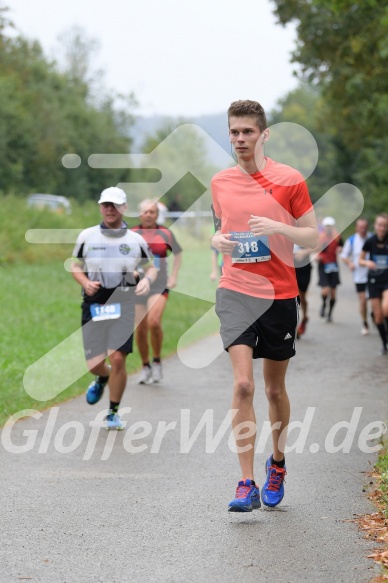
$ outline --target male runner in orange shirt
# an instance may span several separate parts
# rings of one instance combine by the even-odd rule
[[[293,244],[314,248],[319,240],[315,215],[305,182],[301,174],[292,168],[269,159],[264,153],[264,143],[269,137],[265,113],[261,105],[254,101],[245,100],[232,103],[228,111],[229,135],[237,156],[237,166],[218,173],[212,180],[212,197],[216,231],[211,244],[224,255],[224,265],[217,292],[216,311],[221,323],[221,336],[232,363],[234,378],[232,409],[238,411],[232,419],[242,476],[238,484],[235,497],[229,504],[229,511],[250,511],[261,506],[259,489],[254,480],[254,450],[256,427],[253,399],[254,393],[253,358],[263,358],[263,374],[266,394],[269,404],[269,418],[272,426],[273,452],[265,466],[267,478],[262,490],[262,502],[269,507],[277,506],[284,496],[284,478],[286,473],[284,452],[290,407],[285,385],[285,376],[289,360],[295,353],[295,339],[298,310],[298,292],[293,259]]]

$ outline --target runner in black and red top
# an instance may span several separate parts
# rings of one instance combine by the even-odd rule
[[[171,230],[166,227],[157,224],[158,214],[158,208],[157,201],[151,200],[145,200],[139,205],[140,217],[140,224],[131,228],[145,239],[154,256],[154,266],[159,269],[157,280],[151,285],[149,294],[145,296],[136,298],[136,341],[143,364],[143,367],[139,382],[141,384],[147,384],[153,382],[160,382],[162,378],[161,353],[163,337],[163,332],[161,323],[168,296],[168,291],[176,286],[177,278],[181,263],[181,255],[182,249]],[[173,253],[173,263],[170,275],[168,273],[167,257]],[[148,333],[150,334],[150,341],[153,353],[153,362],[151,367],[149,354]]]
[[[340,284],[339,269],[337,256],[341,252],[343,245],[343,241],[339,234],[335,231],[335,218],[327,216],[323,219],[322,223],[324,230],[320,235],[320,246],[321,250],[318,256],[318,271],[319,277],[318,284],[322,289],[321,293],[322,303],[320,311],[320,316],[325,318],[326,302],[329,296],[329,308],[327,316],[327,322],[332,322],[332,313],[336,300],[336,287]]]

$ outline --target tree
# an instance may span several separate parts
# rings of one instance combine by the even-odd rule
[[[357,3],[351,0],[273,0],[276,6],[275,13],[283,25],[293,21],[297,22],[298,41],[292,60],[301,64],[303,76],[320,90],[325,105],[321,122],[325,127],[325,131],[332,136],[337,150],[337,174],[346,178],[360,188],[364,195],[367,210],[370,214],[386,208],[385,192],[388,188],[388,166],[384,158],[387,145],[386,130],[388,115],[388,7],[386,0],[365,0]]]
[[[306,83],[301,83],[297,88],[278,101],[277,107],[268,114],[268,121],[269,125],[277,124],[283,122],[291,122],[300,125],[311,133],[317,144],[319,156],[317,165],[312,175],[307,180],[311,197],[314,202],[320,198],[334,183],[342,181],[334,173],[337,152],[333,137],[321,123],[321,119],[325,105],[318,89]],[[292,166],[299,168],[299,160],[295,160]]]
[[[160,165],[165,169],[165,173],[173,176],[177,174],[183,176],[164,195],[162,200],[168,206],[178,200],[182,210],[188,209],[201,197],[198,208],[209,210],[211,202],[209,192],[206,197],[202,197],[207,188],[197,177],[204,176],[206,183],[210,183],[211,178],[218,170],[208,160],[206,145],[203,138],[191,124],[189,120],[180,118],[175,120],[171,119],[167,121],[155,131],[154,135],[150,135],[145,139],[142,150],[146,153],[157,152],[156,160],[160,159]],[[175,132],[176,128],[184,127],[183,131]],[[192,170],[187,171],[188,167]]]
[[[11,38],[6,37],[7,24],[3,10],[0,14],[0,152],[2,162],[0,166],[0,183],[3,191],[24,195],[30,192],[50,192],[71,196],[80,200],[97,197],[100,191],[105,187],[128,179],[129,171],[125,169],[93,169],[88,164],[88,157],[94,153],[128,153],[131,142],[129,131],[134,119],[130,113],[135,104],[133,96],[119,96],[110,91],[108,95],[100,80],[97,86],[97,76],[91,76],[89,71],[90,51],[95,50],[95,43],[83,37],[79,29],[66,36],[66,50],[71,57],[67,62],[68,69],[61,70],[57,63],[46,58],[39,43],[19,36]],[[81,161],[79,168],[65,168],[62,163],[63,156],[69,153],[79,154]]]

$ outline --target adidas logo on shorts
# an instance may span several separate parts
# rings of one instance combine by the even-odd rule
[[[284,340],[292,339],[292,337],[288,332],[284,338]]]

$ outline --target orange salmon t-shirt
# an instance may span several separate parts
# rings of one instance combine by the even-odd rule
[[[292,226],[296,225],[296,220],[313,209],[307,186],[302,175],[291,167],[266,158],[266,166],[263,173],[257,172],[252,175],[246,173],[238,166],[220,172],[212,178],[212,197],[215,214],[221,221],[221,233],[235,233],[234,239],[241,241],[241,248],[244,252],[244,244],[248,249],[252,237],[248,223],[252,215],[266,217]],[[224,262],[219,287],[228,289],[256,297],[274,299],[287,299],[296,297],[298,293],[293,256],[293,243],[281,235],[270,235],[264,241],[269,251],[262,254],[259,261],[250,263],[250,259],[238,259],[233,263],[231,255],[224,255]],[[258,243],[254,242],[254,249],[257,253]]]

